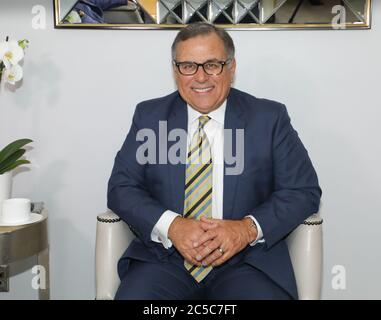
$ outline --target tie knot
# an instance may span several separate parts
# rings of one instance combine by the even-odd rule
[[[204,128],[205,124],[211,119],[209,116],[200,116],[199,119],[199,126],[200,128]]]

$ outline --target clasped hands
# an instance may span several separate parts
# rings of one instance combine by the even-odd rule
[[[189,263],[199,266],[218,266],[225,262],[233,256],[242,250],[251,242],[256,239],[257,233],[255,229],[251,227],[251,223],[250,218],[245,218],[241,220],[232,220],[208,219],[203,217],[199,220],[184,218],[179,216],[174,219],[168,230],[168,237],[179,252]]]

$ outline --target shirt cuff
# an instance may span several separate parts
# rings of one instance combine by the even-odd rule
[[[153,228],[152,232],[151,233],[151,240],[155,242],[162,243],[165,248],[168,249],[172,246],[172,242],[171,241],[168,237],[168,231],[169,227],[175,218],[182,215],[180,215],[170,210],[166,210],[161,216]]]
[[[257,228],[257,236],[255,240],[250,243],[250,246],[253,246],[258,243],[262,243],[265,242],[265,239],[263,239],[263,233],[261,228],[257,220],[252,215],[248,215],[244,217],[250,217],[254,222]]]

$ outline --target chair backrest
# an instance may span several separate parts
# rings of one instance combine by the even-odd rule
[[[318,214],[314,214],[297,227],[287,238],[287,242],[295,274],[299,297],[301,300],[320,299],[322,278],[322,220]],[[121,256],[135,236],[128,227],[115,213],[109,211],[103,214],[100,214],[97,218],[96,251],[96,299],[113,299],[120,283],[117,271],[117,263]]]

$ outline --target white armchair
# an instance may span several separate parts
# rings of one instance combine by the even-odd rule
[[[314,214],[306,220],[299,226],[288,236],[287,241],[296,279],[299,297],[302,300],[315,300],[320,299],[322,278],[322,220],[318,214]],[[121,256],[135,236],[133,234],[128,227],[115,213],[109,211],[97,216],[96,245],[96,299],[113,299],[120,283],[117,271],[117,263]]]

